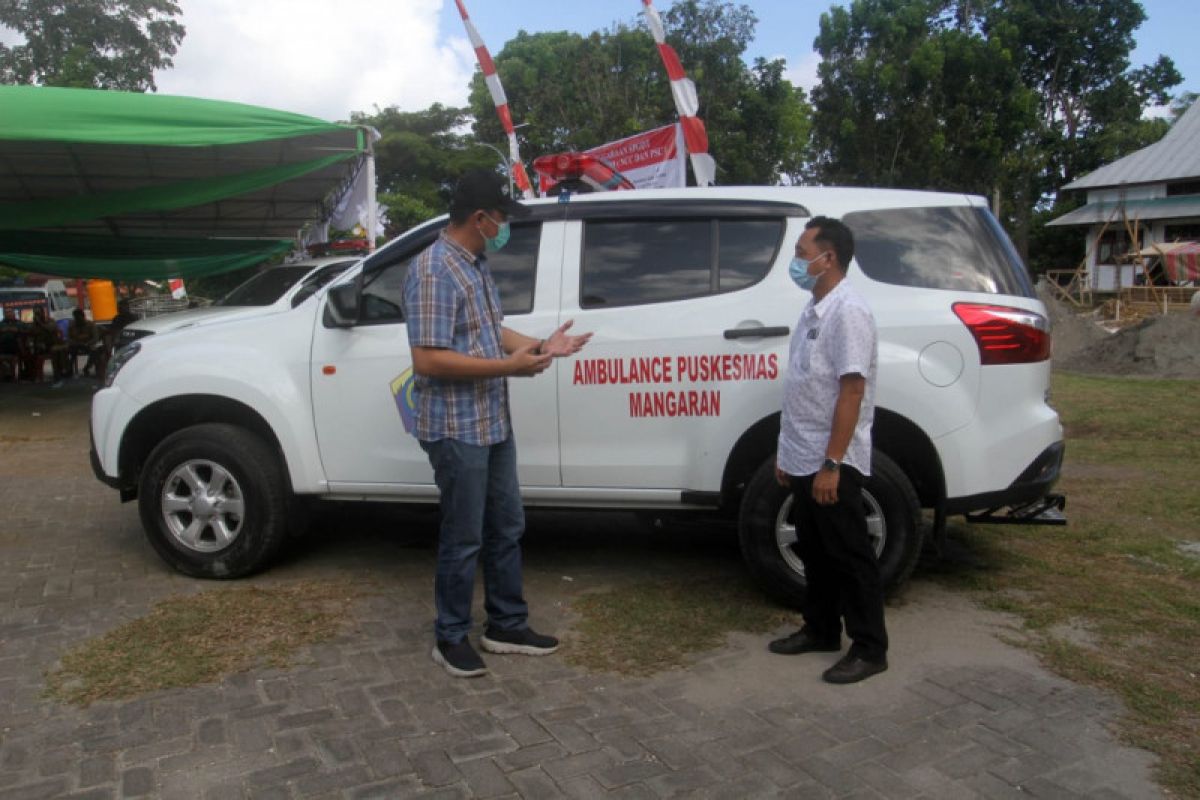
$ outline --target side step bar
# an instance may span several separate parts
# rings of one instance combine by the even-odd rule
[[[1049,494],[1039,500],[1022,506],[1010,507],[1006,513],[999,513],[1003,507],[995,507],[985,511],[965,514],[967,521],[973,524],[1010,524],[1033,525],[1053,525],[1060,526],[1068,524],[1064,512],[1066,501],[1065,495]]]

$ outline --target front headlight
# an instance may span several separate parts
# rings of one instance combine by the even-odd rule
[[[108,363],[103,384],[106,388],[112,385],[118,372],[135,356],[140,352],[141,346],[140,342],[134,342],[124,346],[117,350]]]

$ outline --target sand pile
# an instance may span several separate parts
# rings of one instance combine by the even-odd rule
[[[1054,361],[1056,367],[1078,372],[1144,376],[1166,378],[1200,379],[1200,318],[1190,314],[1174,314],[1166,316],[1152,317],[1081,349],[1061,360],[1055,352]]]
[[[1108,338],[1112,335],[1099,325],[1092,314],[1081,314],[1069,305],[1056,299],[1051,290],[1045,286],[1044,282],[1039,281],[1037,288],[1039,298],[1046,307],[1052,328],[1052,358],[1056,366],[1061,362],[1073,357],[1076,353]]]
[[[1200,379],[1200,318],[1192,314],[1178,314],[1150,317],[1115,334],[1109,332],[1099,325],[1096,312],[1079,313],[1073,307],[1056,299],[1044,283],[1038,282],[1038,295],[1045,305],[1052,325],[1052,357],[1054,367],[1076,372],[1169,378]]]

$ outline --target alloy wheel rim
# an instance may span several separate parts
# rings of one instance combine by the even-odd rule
[[[174,541],[185,549],[200,553],[212,553],[225,549],[235,541],[242,531],[245,511],[245,498],[238,482],[231,472],[216,462],[202,459],[193,459],[179,464],[166,478],[161,495],[161,515]]]
[[[789,521],[794,497],[789,492],[776,515],[775,530],[776,543],[781,556],[789,569],[802,576],[805,572],[803,563],[792,547],[797,541],[796,527]],[[881,556],[887,540],[887,527],[882,507],[871,493],[863,490],[862,497],[867,524],[868,536],[877,559]]]

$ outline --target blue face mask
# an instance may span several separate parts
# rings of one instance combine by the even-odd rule
[[[483,236],[485,243],[486,252],[496,252],[505,246],[509,240],[510,236],[510,227],[508,222],[498,223],[487,214],[489,220],[493,221],[497,225],[498,229],[496,236],[492,237]]]
[[[794,257],[789,265],[789,275],[799,288],[811,292],[823,273],[811,276],[808,272],[808,268],[812,260]]]

